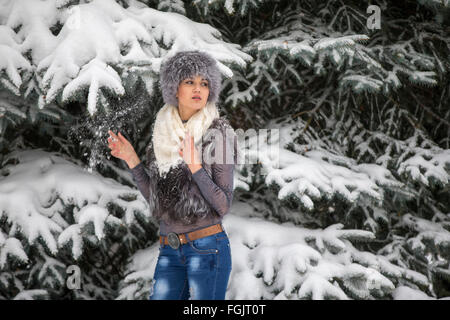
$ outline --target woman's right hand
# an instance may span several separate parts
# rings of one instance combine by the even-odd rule
[[[129,164],[132,163],[139,162],[137,155],[133,147],[129,141],[119,132],[118,136],[111,131],[112,130],[107,130],[110,136],[107,140],[108,142],[108,146],[111,150],[111,155],[117,158],[121,159],[125,161]]]

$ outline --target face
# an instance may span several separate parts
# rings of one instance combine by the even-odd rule
[[[192,78],[187,78],[180,82],[178,89],[177,95],[179,108],[184,109],[187,114],[194,113],[202,108],[206,105],[209,94],[209,84],[207,80],[202,76],[197,76]],[[196,99],[193,97],[198,97],[201,99]]]

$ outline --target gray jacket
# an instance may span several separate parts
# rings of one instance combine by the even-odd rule
[[[234,173],[234,168],[237,161],[237,139],[233,129],[225,118],[220,117],[213,120],[209,128],[218,130],[222,133],[217,139],[214,130],[207,130],[202,139],[202,168],[193,174],[184,161],[179,165],[172,168],[164,178],[160,177],[158,171],[152,143],[148,146],[146,154],[146,161],[129,170],[140,191],[149,204],[151,213],[160,223],[160,235],[166,235],[170,232],[183,233],[221,222],[223,217],[229,210],[233,199]],[[207,158],[216,156],[216,152],[224,156],[223,161],[210,162]],[[217,150],[222,146],[223,153]]]

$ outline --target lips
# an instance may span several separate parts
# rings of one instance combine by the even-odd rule
[[[193,96],[192,99],[199,100],[201,100],[200,96]]]

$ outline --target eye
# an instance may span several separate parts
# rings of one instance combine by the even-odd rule
[[[190,84],[194,82],[192,80],[188,80],[184,82],[187,84]],[[204,85],[206,88],[208,85],[208,83],[207,82],[203,82],[202,85]]]

